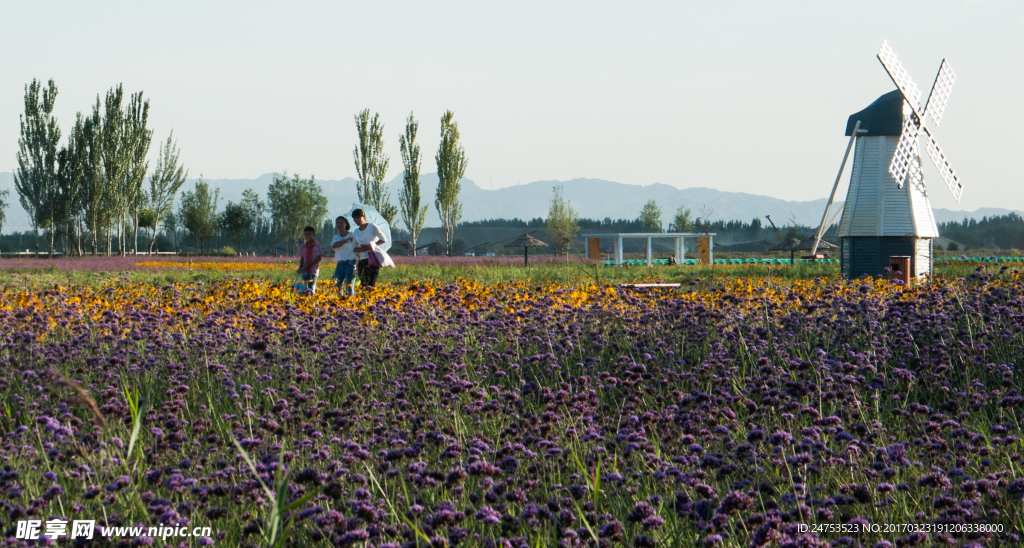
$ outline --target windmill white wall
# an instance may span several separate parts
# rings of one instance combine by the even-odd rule
[[[898,136],[863,136],[857,138],[849,191],[839,228],[839,237],[900,237],[933,238],[938,237],[938,231],[920,169],[910,176],[911,180],[900,188],[889,172],[888,167],[899,140]]]

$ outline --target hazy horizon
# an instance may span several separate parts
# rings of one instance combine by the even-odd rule
[[[1022,146],[1020,101],[1024,74],[1012,68],[1024,63],[1024,3],[952,1],[941,2],[829,4],[805,2],[680,5],[665,3],[626,5],[573,2],[478,6],[449,3],[299,4],[186,2],[160,5],[61,2],[4,6],[8,30],[0,39],[0,62],[6,78],[0,89],[0,171],[13,171],[24,85],[33,78],[55,79],[59,89],[56,113],[66,136],[77,111],[86,111],[99,95],[122,81],[126,92],[142,90],[151,101],[151,126],[155,131],[151,157],[173,127],[190,174],[211,179],[252,178],[277,170],[335,180],[353,175],[354,114],[365,107],[382,114],[390,179],[402,171],[397,139],[411,110],[419,120],[424,172],[433,171],[440,115],[453,109],[470,162],[465,176],[486,190],[534,181],[598,178],[636,185],[661,183],[680,188],[703,187],[805,201],[828,195],[844,150],[846,118],[894,87],[874,55],[886,38],[925,94],[942,58],[947,58],[958,76],[938,138],[965,185],[963,201],[956,205],[931,165],[925,171],[933,207],[971,211],[985,206],[1024,210],[1024,185],[1011,160]],[[848,171],[836,198],[844,198]]]
[[[804,201],[789,201],[748,192],[734,192],[705,187],[679,188],[658,183],[640,186],[594,178],[577,178],[563,181],[532,181],[491,190],[470,179],[464,179],[460,196],[464,208],[462,221],[479,221],[487,219],[510,218],[529,219],[546,216],[553,184],[561,184],[566,198],[581,217],[596,219],[622,219],[637,218],[646,200],[653,199],[662,210],[662,225],[668,226],[678,206],[689,207],[694,216],[707,209],[714,220],[745,222],[768,215],[783,223],[797,222],[806,226],[818,226],[828,196],[823,195]],[[233,179],[206,179],[219,193],[218,211],[228,202],[241,200],[243,190],[251,188],[264,198],[274,173],[267,173],[255,178]],[[342,179],[317,179],[328,201],[330,216],[348,211],[357,200],[356,180],[350,177]],[[1014,211],[1004,208],[989,207],[972,210],[934,208],[937,222],[959,221],[966,217],[980,219],[985,216],[1000,215]],[[436,172],[421,173],[421,204],[428,206],[426,227],[440,226],[440,219],[433,204],[437,183]],[[27,215],[14,198],[3,227],[5,232],[32,230]],[[402,185],[401,172],[387,182],[386,188],[394,202]],[[0,171],[0,190],[7,188],[14,194],[12,173]],[[838,213],[845,196],[838,196],[833,211]],[[405,226],[400,220],[395,220],[398,227]],[[1024,216],[1024,210],[1015,212]]]

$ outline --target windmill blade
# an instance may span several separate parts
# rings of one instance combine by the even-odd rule
[[[879,53],[877,56],[885,69],[899,89],[907,102],[910,104],[916,114],[921,118],[922,112],[919,101],[921,93],[888,44],[884,40]]]
[[[924,110],[931,118],[937,127],[939,126],[956,77],[949,64],[943,59],[929,95],[925,105]]]
[[[917,142],[919,133],[919,129],[909,116],[905,117],[900,139],[897,145],[896,151],[889,167],[889,171],[901,189],[909,173],[914,159],[918,155],[917,148]]]
[[[909,175],[907,181],[913,186],[922,194],[927,196],[927,188],[925,184],[922,168],[920,151],[918,142],[915,138],[913,145],[913,154],[912,159],[909,165]]]
[[[928,134],[927,152],[932,161],[947,185],[955,200],[959,203],[962,192],[962,185],[959,181],[958,177],[939,146],[932,136]]]

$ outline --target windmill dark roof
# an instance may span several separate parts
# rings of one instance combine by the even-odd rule
[[[846,136],[851,136],[857,120],[861,121],[860,130],[868,129],[867,133],[861,132],[858,136],[899,136],[902,131],[904,98],[898,89],[881,96],[866,108],[850,116],[848,122],[845,133]]]
[[[523,234],[523,235],[504,245],[505,248],[524,247],[547,247],[547,244],[527,234]]]

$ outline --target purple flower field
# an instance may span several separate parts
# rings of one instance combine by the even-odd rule
[[[192,285],[115,283],[103,287],[0,293],[0,468],[0,528],[3,546],[19,546],[14,523],[28,519],[96,519],[99,525],[209,525],[211,535],[174,540],[189,546],[639,546],[1005,546],[1019,544],[1024,510],[1020,374],[1024,305],[1024,283],[1017,274],[978,275],[909,288],[880,280],[771,282],[742,279],[690,285],[679,291],[524,284],[385,284],[369,295],[347,301],[328,291],[303,300],[265,280],[233,279]],[[155,539],[111,538],[93,544],[148,545]]]

